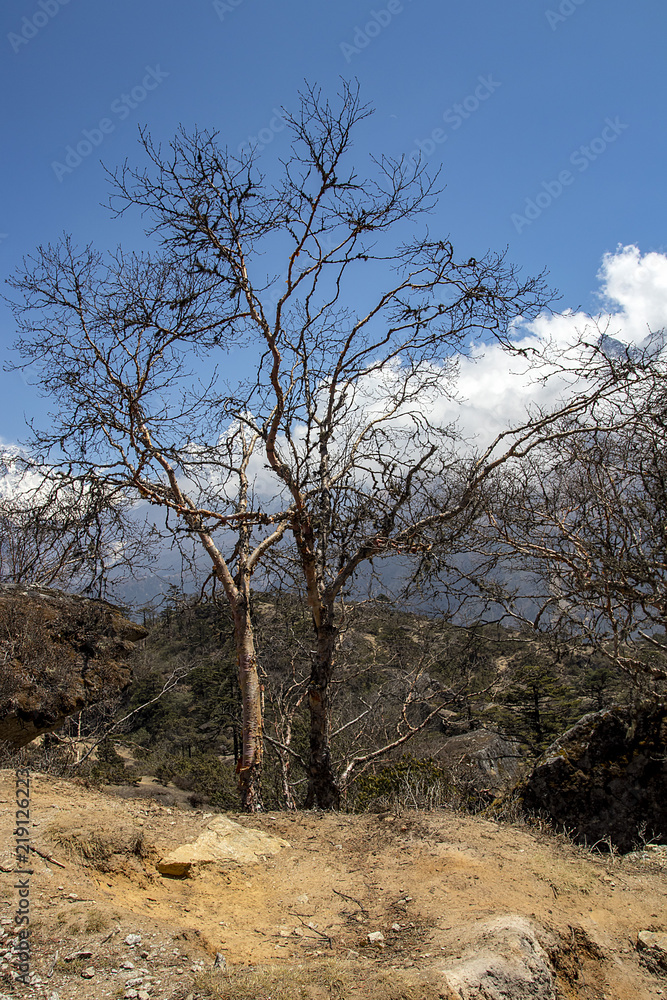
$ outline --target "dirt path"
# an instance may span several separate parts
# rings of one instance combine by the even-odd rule
[[[30,884],[33,972],[41,981],[29,988],[11,982],[7,955],[0,954],[0,997],[16,993],[67,1000],[144,993],[151,998],[214,996],[211,977],[197,978],[201,970],[210,970],[217,952],[225,956],[228,968],[270,965],[300,978],[283,996],[330,996],[321,969],[336,967],[341,996],[450,997],[441,970],[459,956],[475,927],[505,914],[534,920],[549,936],[560,996],[592,1000],[642,1000],[667,994],[667,982],[641,967],[636,945],[639,930],[667,930],[667,869],[654,860],[599,858],[549,835],[453,813],[354,816],[311,813],[232,817],[238,822],[283,837],[291,846],[263,863],[245,867],[206,866],[184,880],[159,876],[155,863],[177,845],[194,841],[213,814],[166,808],[144,799],[130,800],[36,774],[31,785],[31,839],[37,849]],[[2,914],[5,952],[18,899],[13,876],[14,774],[0,771],[0,868],[2,875]],[[141,935],[141,942],[125,944],[129,934]],[[232,996],[245,996],[240,979]],[[72,955],[89,952],[90,956],[67,961]],[[140,980],[139,985],[124,987],[126,980]],[[385,940],[368,941],[378,931]]]

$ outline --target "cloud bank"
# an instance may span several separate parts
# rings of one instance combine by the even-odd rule
[[[653,334],[667,328],[667,254],[651,252],[642,256],[637,246],[625,246],[604,255],[598,275],[601,310],[595,315],[567,310],[561,313],[542,314],[534,321],[517,328],[514,344],[520,348],[538,347],[549,342],[564,349],[575,342],[578,334],[595,328],[621,343],[640,346]],[[497,344],[473,349],[469,359],[462,359],[458,386],[463,402],[457,407],[461,429],[482,444],[512,424],[520,422],[528,406],[537,404],[547,407],[555,402],[566,390],[567,383],[557,378],[542,386],[522,359],[511,356]],[[457,416],[453,407],[450,415]]]

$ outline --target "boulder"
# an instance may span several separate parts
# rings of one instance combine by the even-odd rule
[[[461,1000],[527,1000],[557,1000],[556,981],[547,952],[541,940],[548,938],[547,932],[533,921],[518,915],[507,915],[487,922],[476,924],[470,933],[458,958],[446,961],[441,970],[448,985]]]
[[[667,976],[667,933],[653,932],[644,929],[637,934],[637,948],[639,952],[641,964],[657,975]]]
[[[471,792],[491,800],[515,784],[519,778],[526,758],[518,742],[487,729],[481,728],[448,738],[434,755],[434,759],[450,773],[452,782],[457,788]]]
[[[248,865],[260,863],[264,857],[276,854],[283,848],[290,846],[288,842],[258,830],[245,827],[219,814],[209,823],[207,827],[194,843],[180,846],[160,861],[157,866],[159,873],[174,877],[186,877],[194,865],[215,863]]]
[[[631,851],[640,841],[667,837],[667,705],[652,703],[636,709],[615,708],[587,715],[550,746],[528,775],[514,790],[524,811],[545,816],[558,828],[566,828],[576,841],[583,844],[610,843],[623,852]]]
[[[131,682],[132,676],[127,660],[136,642],[148,635],[146,629],[126,618],[120,610],[107,602],[66,594],[56,590],[0,583],[0,739],[18,747],[25,745],[41,734],[58,729],[67,717],[85,708],[122,692]]]

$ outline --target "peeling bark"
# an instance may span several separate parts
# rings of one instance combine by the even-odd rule
[[[242,754],[237,766],[242,809],[245,812],[259,812],[263,809],[261,796],[262,742],[262,713],[261,692],[252,626],[249,610],[248,599],[245,595],[233,608],[233,613],[239,682],[242,698],[243,726],[243,739]]]

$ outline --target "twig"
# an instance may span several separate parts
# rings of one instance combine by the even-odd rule
[[[366,917],[370,916],[368,911],[364,907],[358,900],[335,889],[333,889],[333,892],[343,898],[353,902],[358,906],[360,910]]]
[[[61,863],[50,856],[42,852],[32,845],[31,846],[31,850],[38,855],[43,859],[50,863],[55,865],[61,868],[66,869],[66,865]]]
[[[333,949],[333,939],[327,934],[319,930],[311,924],[307,924],[301,919],[301,924],[306,928],[314,932],[314,933],[327,940],[329,948]]]

